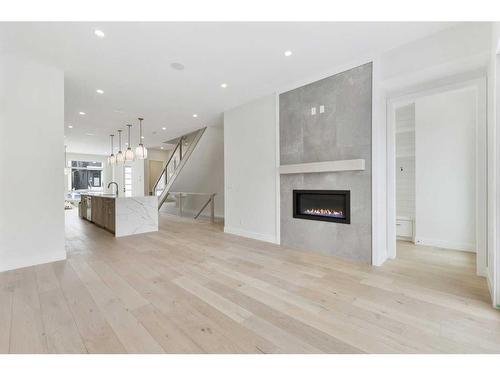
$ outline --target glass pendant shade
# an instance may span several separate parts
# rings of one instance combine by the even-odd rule
[[[118,130],[119,140],[119,150],[116,156],[116,163],[122,163],[126,160],[125,159],[124,155],[121,150],[121,134],[122,130]]]
[[[147,148],[145,148],[142,142],[143,137],[142,136],[142,124],[143,118],[138,118],[138,119],[140,122],[140,136],[139,145],[136,149],[135,154],[137,159],[147,159]]]
[[[116,158],[113,152],[113,140],[114,134],[110,135],[111,143],[111,153],[107,160],[109,165],[115,164],[116,162]]]
[[[116,156],[116,163],[123,163],[125,161],[125,157],[123,153],[120,151],[119,151]]]
[[[125,152],[124,157],[125,161],[133,161],[134,159],[134,153],[131,148],[130,145],[131,145],[130,140],[130,130],[132,125],[129,124],[127,125],[128,129],[128,142],[127,146],[128,146],[127,150]]]
[[[125,152],[124,157],[125,161],[133,161],[134,159],[134,154],[131,148],[129,147]]]
[[[139,146],[137,147],[135,152],[137,159],[147,159],[147,148],[145,148],[143,144],[139,144]]]

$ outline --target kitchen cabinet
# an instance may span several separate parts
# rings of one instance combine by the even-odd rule
[[[88,199],[92,200],[91,201],[91,217],[86,216],[84,215],[83,217],[92,222],[98,226],[107,230],[115,234],[115,198],[108,197],[104,197],[93,195],[90,197],[82,195],[80,206],[80,210],[83,212],[87,212],[88,204]]]

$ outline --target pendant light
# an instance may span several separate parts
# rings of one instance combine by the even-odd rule
[[[134,154],[131,148],[130,134],[131,124],[127,124],[128,130],[128,147],[125,153],[125,161],[133,161],[134,159]]]
[[[65,157],[65,161],[64,174],[67,175],[71,172],[71,168],[68,167],[67,160],[67,153],[66,151],[67,147],[65,144],[65,153],[64,151]]]
[[[116,163],[123,163],[124,161],[124,155],[121,150],[121,134],[122,130],[118,130],[119,142],[119,150],[116,156]]]
[[[108,158],[108,164],[110,164],[111,165],[116,163],[116,156],[115,158],[113,147],[114,147],[113,143],[113,139],[114,135],[113,133],[111,136],[110,134],[111,142],[111,153],[109,157]]]
[[[144,146],[143,143],[142,128],[142,124],[143,118],[138,118],[138,119],[140,122],[140,136],[139,145],[136,149],[136,155],[137,159],[147,159],[147,150]]]

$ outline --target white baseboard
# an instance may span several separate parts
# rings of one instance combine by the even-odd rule
[[[432,246],[441,248],[471,252],[476,253],[475,244],[473,243],[463,243],[448,241],[418,237],[415,237],[415,244],[418,245]]]
[[[490,279],[490,275],[487,269],[486,279],[492,301],[492,304],[495,309],[500,310],[500,305],[497,301],[494,294],[493,289],[492,280]]]
[[[492,282],[489,276],[490,276],[488,272],[487,272],[485,276],[487,281],[487,285],[490,293],[490,296],[493,298],[491,299],[494,300],[493,294],[492,283]],[[493,305],[494,305],[494,301],[493,301]]]
[[[486,277],[484,278],[488,279],[488,272],[487,268],[486,268],[481,267],[477,269],[477,275],[479,276]],[[490,292],[491,294],[491,291]]]
[[[379,256],[378,258],[373,258],[372,256],[372,266],[376,266],[379,267],[383,265],[388,259],[392,259],[387,256],[387,250],[384,255],[383,253],[383,256]]]
[[[5,263],[0,266],[0,272],[4,272],[6,271],[28,267],[65,260],[67,257],[66,250],[64,250],[64,253],[56,254],[52,254],[48,256],[41,254],[39,256],[26,258],[21,258],[9,263]]]
[[[238,228],[224,226],[224,232],[227,233],[258,240],[272,243],[276,244],[279,244],[275,236],[264,234],[248,231]]]

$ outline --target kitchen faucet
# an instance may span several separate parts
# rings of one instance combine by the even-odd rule
[[[117,183],[115,182],[110,182],[108,185],[108,187],[109,189],[112,184],[116,185],[116,195],[118,198],[119,192],[119,188]]]

